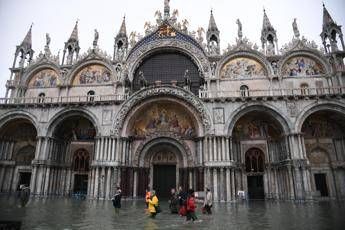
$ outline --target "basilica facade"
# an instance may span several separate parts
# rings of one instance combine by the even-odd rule
[[[207,31],[200,27],[195,33],[189,30],[187,20],[178,20],[178,10],[171,10],[169,1],[164,1],[164,11],[156,11],[154,23],[146,22],[144,36],[134,32],[127,36],[125,18],[115,39],[113,56],[109,56],[97,46],[99,34],[95,31],[92,47],[85,53],[80,53],[77,21],[60,57],[53,55],[50,50],[50,37],[48,33],[44,50],[34,59],[31,41],[31,27],[21,44],[17,46],[11,74],[6,86],[6,97],[0,99],[0,193],[15,193],[21,184],[30,185],[31,196],[70,196],[74,194],[84,194],[91,199],[110,199],[118,185],[127,197],[143,197],[147,187],[155,189],[160,197],[168,197],[171,188],[181,187],[202,191],[208,186],[214,194],[214,201],[237,201],[239,191],[244,191],[248,199],[272,199],[295,200],[324,199],[345,199],[345,89],[344,44],[341,26],[336,24],[323,5],[322,48],[300,36],[296,20],[292,24],[292,41],[279,49],[276,30],[264,10],[260,47],[252,43],[243,35],[241,21],[237,20],[238,33],[236,43],[228,46],[224,51],[220,51],[220,34],[212,10]]]

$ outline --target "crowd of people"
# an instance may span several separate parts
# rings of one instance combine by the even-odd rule
[[[196,215],[197,201],[194,190],[190,188],[188,191],[184,191],[181,186],[180,186],[177,192],[176,192],[175,188],[172,188],[169,200],[169,209],[171,214],[177,214],[182,217],[186,217],[186,221],[195,221],[199,218]],[[148,213],[150,218],[155,218],[161,211],[158,198],[155,190],[151,190],[148,188],[145,195],[146,209]],[[212,194],[209,188],[206,188],[203,201],[202,209],[202,213],[210,215],[212,214],[211,207],[212,209]],[[121,189],[118,187],[116,192],[112,200],[116,213],[118,213],[121,206]]]

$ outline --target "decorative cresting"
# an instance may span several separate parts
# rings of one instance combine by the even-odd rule
[[[273,70],[270,64],[264,56],[257,51],[253,50],[242,51],[236,51],[227,53],[224,58],[220,60],[219,64],[217,67],[216,72],[219,78],[227,78],[231,79],[240,78],[244,78],[246,79],[256,77],[264,77],[273,75]]]
[[[171,96],[179,98],[189,103],[198,113],[201,119],[203,124],[204,132],[210,131],[211,125],[211,119],[205,107],[200,99],[190,92],[184,89],[178,87],[172,86],[163,86],[159,87],[152,87],[141,90],[132,95],[122,106],[115,119],[113,133],[115,136],[119,136],[123,127],[123,124],[130,110],[138,104],[142,102],[143,99],[147,99],[151,97],[164,96]]]
[[[186,162],[189,167],[193,166],[194,164],[193,156],[189,147],[182,139],[182,137],[177,134],[171,133],[166,133],[163,137],[161,133],[156,133],[158,134],[153,134],[145,139],[145,141],[142,141],[137,148],[134,154],[133,163],[134,166],[140,166],[140,159],[145,156],[140,155],[144,152],[144,148],[148,148],[147,150],[152,147],[158,144],[162,143],[169,144],[169,143],[181,150],[182,157],[186,157],[187,162]]]
[[[191,43],[184,40],[169,37],[167,38],[163,38],[142,44],[141,46],[136,48],[127,58],[126,63],[128,63],[126,67],[126,71],[122,72],[125,74],[128,73],[129,80],[133,82],[134,73],[143,58],[155,50],[164,49],[176,49],[183,52],[192,57],[194,62],[198,65],[199,70],[202,71],[204,76],[208,76],[210,68],[210,64],[203,50],[199,47]],[[127,76],[123,75],[122,80]]]
[[[331,71],[331,67],[326,59],[321,56],[317,50],[295,50],[290,52],[285,54],[285,55],[278,63],[279,75],[284,77],[289,76],[300,76],[321,75],[330,75]]]

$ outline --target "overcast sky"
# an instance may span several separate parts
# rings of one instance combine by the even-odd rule
[[[51,37],[50,50],[55,54],[64,48],[64,43],[69,38],[76,20],[79,19],[79,38],[82,53],[92,46],[95,27],[99,32],[99,47],[111,55],[113,54],[114,39],[119,29],[124,15],[126,15],[127,33],[131,31],[137,31],[144,35],[143,25],[147,21],[155,22],[154,14],[157,9],[163,11],[163,0],[99,0],[95,1],[81,0],[0,0],[0,32],[1,36],[0,51],[0,97],[5,96],[5,82],[11,77],[8,69],[12,66],[16,44],[20,44],[25,36],[31,24],[34,23],[32,37],[35,58],[45,46],[45,33],[49,33]],[[293,38],[292,24],[293,18],[296,18],[301,35],[321,45],[320,33],[322,28],[322,0],[234,0],[170,0],[170,10],[179,9],[179,20],[186,18],[189,22],[189,30],[196,30],[200,26],[207,29],[211,8],[213,9],[216,22],[219,29],[222,50],[229,43],[233,44],[237,35],[236,19],[240,18],[243,28],[243,34],[253,42],[261,46],[260,41],[263,13],[264,7],[272,24],[277,31],[279,48]],[[336,22],[341,25],[345,25],[345,0],[324,0],[326,7]]]

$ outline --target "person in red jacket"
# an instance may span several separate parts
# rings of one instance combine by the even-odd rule
[[[192,219],[193,221],[197,220],[197,216],[195,214],[196,207],[195,202],[194,191],[195,190],[191,189],[190,188],[187,200],[187,208],[186,221],[188,221]]]

